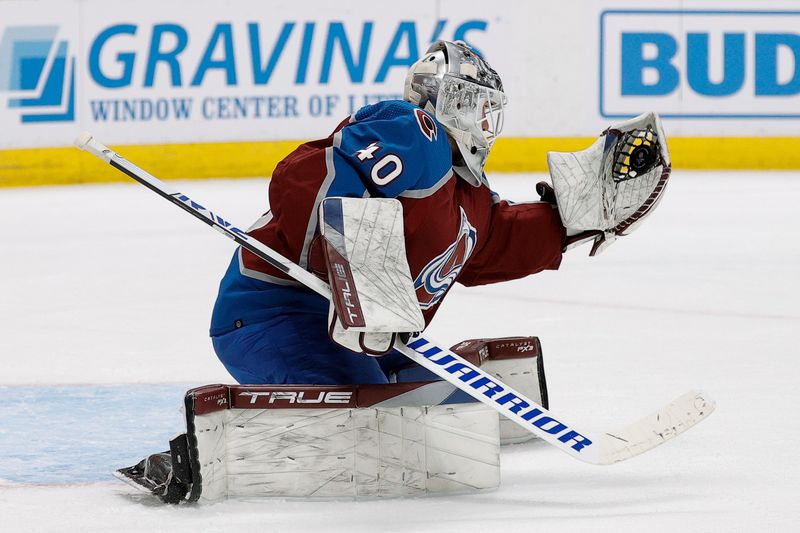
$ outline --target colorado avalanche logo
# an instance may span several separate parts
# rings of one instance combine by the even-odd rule
[[[429,141],[433,142],[438,139],[438,129],[433,119],[425,112],[421,109],[415,109],[414,111],[417,122],[420,129],[423,134]]]
[[[477,232],[470,224],[462,207],[460,229],[456,239],[444,252],[435,258],[424,267],[414,283],[416,293],[421,309],[425,310],[432,307],[438,303],[458,276],[474,249],[477,241]]]

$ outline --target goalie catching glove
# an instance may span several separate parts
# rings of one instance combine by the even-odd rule
[[[542,199],[557,204],[563,225],[567,231],[566,250],[593,239],[592,256],[602,251],[618,237],[629,234],[650,214],[660,201],[671,171],[671,165],[661,121],[655,113],[647,113],[607,129],[588,149],[576,152],[548,152],[548,164],[553,184],[552,190],[544,183],[536,187]]]
[[[403,222],[402,205],[395,199],[326,198],[320,205],[320,227],[332,296],[329,313],[329,333],[332,340],[350,350],[379,356],[391,351],[398,333],[411,333],[423,331],[425,324],[416,296],[406,256]]]

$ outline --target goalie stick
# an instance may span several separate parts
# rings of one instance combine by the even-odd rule
[[[714,400],[700,390],[687,392],[656,412],[619,431],[595,434],[579,430],[556,415],[429,338],[422,333],[405,343],[397,342],[396,349],[409,358],[531,432],[571,456],[590,464],[603,465],[622,461],[647,451],[671,439],[705,419],[715,408]],[[245,232],[182,193],[173,190],[164,183],[97,141],[89,133],[83,133],[75,141],[76,147],[91,153],[215,229],[268,263],[329,300],[332,292],[326,283],[264,244],[248,236]]]

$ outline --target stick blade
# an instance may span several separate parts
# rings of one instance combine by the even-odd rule
[[[628,459],[656,447],[688,430],[709,416],[714,410],[716,405],[714,401],[707,393],[699,391],[689,391],[658,411],[617,432],[604,434],[599,438],[600,451],[597,464],[611,464]]]

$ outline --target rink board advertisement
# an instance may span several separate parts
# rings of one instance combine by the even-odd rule
[[[657,7],[640,1],[600,2],[566,1],[557,3],[510,1],[497,7],[470,0],[443,0],[413,4],[378,2],[329,3],[319,0],[293,2],[141,1],[133,11],[126,2],[112,0],[0,1],[0,186],[120,179],[93,166],[67,147],[83,129],[164,177],[268,176],[277,161],[302,140],[325,136],[342,120],[365,104],[401,97],[406,70],[436,39],[462,39],[482,53],[501,74],[510,101],[503,135],[489,160],[489,171],[545,170],[545,150],[578,150],[611,124],[653,109],[663,115],[676,167],[693,168],[800,168],[800,6],[792,2],[660,2]]]

